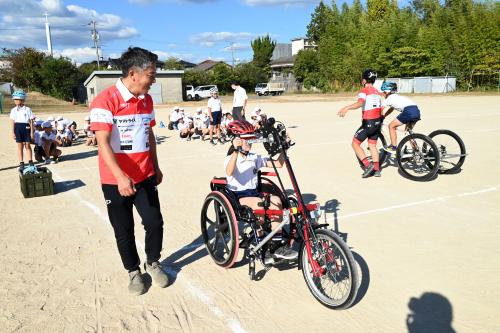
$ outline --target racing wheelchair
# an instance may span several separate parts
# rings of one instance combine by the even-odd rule
[[[328,225],[319,223],[320,207],[318,203],[306,204],[300,190],[288,156],[287,151],[293,144],[287,139],[286,128],[282,123],[269,118],[259,132],[240,137],[251,143],[263,143],[273,166],[273,172],[258,172],[258,184],[257,189],[265,197],[257,210],[241,204],[235,194],[227,188],[227,180],[223,177],[214,177],[210,183],[211,192],[206,197],[201,210],[201,232],[207,251],[216,264],[225,268],[231,268],[238,259],[239,248],[244,251],[243,260],[248,260],[249,274],[251,281],[256,279],[256,260],[267,268],[274,264],[268,261],[268,254],[280,247],[294,242],[299,246],[298,266],[310,291],[319,302],[332,309],[344,309],[349,307],[355,299],[358,286],[358,273],[352,253],[344,241],[332,231],[327,229]],[[272,157],[281,153],[293,188],[293,194],[288,194]],[[271,196],[279,196],[282,209],[270,209]],[[272,229],[271,222],[277,216],[281,221],[278,226]]]

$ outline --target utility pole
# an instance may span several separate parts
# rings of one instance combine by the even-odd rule
[[[231,46],[232,58],[232,64],[233,70],[235,65],[234,50],[234,42],[231,42]]]
[[[45,26],[47,43],[48,53],[51,55],[49,56],[53,56],[52,45],[51,41],[50,26],[48,20],[48,14],[46,11],[45,16]]]
[[[94,47],[96,50],[97,66],[98,70],[100,66],[99,53],[99,35],[96,29],[96,23],[93,19],[88,25],[90,25],[92,28],[91,33],[92,31],[92,39],[94,43]]]

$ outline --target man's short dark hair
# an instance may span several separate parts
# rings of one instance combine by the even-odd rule
[[[123,77],[127,77],[129,70],[133,67],[137,67],[143,70],[151,66],[156,66],[158,59],[157,55],[149,51],[142,48],[136,47],[129,47],[121,56],[120,60]]]
[[[231,80],[230,84],[233,85],[238,85],[239,87],[240,84],[238,80],[236,79],[232,79],[234,80]]]

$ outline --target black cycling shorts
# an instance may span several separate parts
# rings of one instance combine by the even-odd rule
[[[359,143],[361,143],[368,138],[368,141],[373,143],[378,140],[382,124],[382,117],[377,119],[363,120],[361,125],[354,135],[353,140]]]

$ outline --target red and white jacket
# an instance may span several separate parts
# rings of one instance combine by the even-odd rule
[[[152,158],[150,154],[149,139],[150,128],[155,126],[155,117],[152,97],[148,94],[136,97],[126,88],[119,78],[117,83],[103,91],[92,101],[90,108],[91,131],[106,131],[111,132],[110,144],[120,168],[136,184],[155,174]],[[100,154],[99,156],[99,167],[101,183],[117,185],[117,181]]]
[[[371,86],[366,86],[359,92],[358,97],[358,102],[363,102],[362,113],[362,119],[366,120],[377,119],[381,117],[382,107],[382,103],[381,98],[378,91],[375,87]]]

